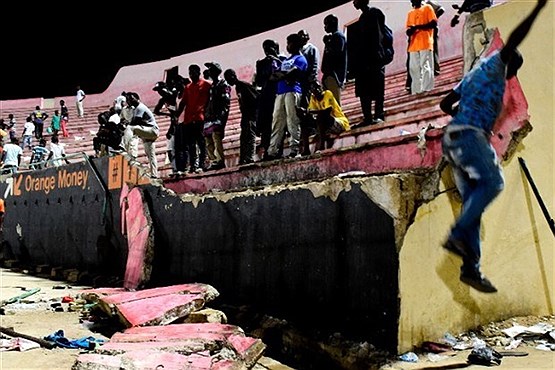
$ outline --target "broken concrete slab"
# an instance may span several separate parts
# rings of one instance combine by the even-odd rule
[[[219,294],[218,290],[207,284],[183,284],[178,285],[134,291],[127,291],[118,288],[112,289],[108,288],[88,290],[81,292],[81,297],[90,301],[96,302],[101,309],[110,316],[117,316],[122,323],[127,327],[153,325],[165,325],[187,316],[192,312],[202,309],[206,303],[216,298]]]
[[[136,187],[132,189],[126,194],[122,193],[120,197],[125,197],[125,211],[126,227],[125,232],[127,236],[128,252],[127,260],[124,279],[124,287],[128,289],[137,289],[147,283],[150,279],[152,268],[152,262],[154,255],[154,230],[152,227],[152,220],[148,209],[148,205],[144,202],[144,197],[141,189]]]
[[[126,364],[128,368],[145,369],[163,365],[165,369],[249,369],[253,367],[264,352],[266,345],[259,339],[246,336],[241,328],[233,325],[213,323],[201,324],[176,324],[161,326],[132,327],[120,333],[114,334],[110,340],[91,353],[79,356],[73,369],[115,369]],[[188,365],[184,367],[173,367],[177,364]]]
[[[196,369],[200,370],[205,369],[225,369],[229,370],[236,369],[244,369],[243,364],[227,360],[221,360],[217,358],[213,358],[208,351],[187,355],[176,353],[152,350],[146,351],[133,351],[114,356],[93,353],[81,354],[77,359],[75,364],[72,369],[75,370],[96,370],[100,369],[105,370],[136,369],[156,369],[175,370]]]

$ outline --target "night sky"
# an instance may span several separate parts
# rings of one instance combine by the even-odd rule
[[[2,15],[2,49],[0,69],[0,100],[74,95],[76,85],[80,85],[89,94],[99,93],[105,90],[120,67],[165,59],[236,40],[294,22],[342,4],[349,3],[351,0],[304,0],[290,3],[255,1],[256,7],[252,6],[253,1],[214,2],[182,2],[183,6],[176,7],[172,1],[170,9],[162,6],[155,8],[156,2],[148,2],[143,7],[132,2],[114,2],[109,5],[102,5],[98,2],[74,3],[64,6],[59,3],[41,2],[32,5],[22,2],[10,3],[15,9]],[[208,4],[209,10],[201,9]]]

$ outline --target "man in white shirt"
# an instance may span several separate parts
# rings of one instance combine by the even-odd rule
[[[83,100],[84,100],[86,96],[84,92],[80,87],[81,86],[77,86],[76,99],[76,106],[79,119],[84,117],[84,111]]]
[[[10,143],[4,145],[3,156],[3,160],[2,173],[9,173],[16,174],[21,161],[23,150],[19,145],[19,139],[16,137],[12,138]]]

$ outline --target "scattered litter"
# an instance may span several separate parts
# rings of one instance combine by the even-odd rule
[[[53,342],[58,346],[63,348],[92,350],[96,348],[98,344],[103,344],[105,340],[95,338],[91,336],[78,339],[72,340],[65,338],[63,330],[59,330],[54,333],[43,338],[46,340]]]
[[[28,297],[37,293],[42,289],[38,288],[34,288],[20,295],[13,297],[1,302],[0,305],[4,305],[13,303],[18,302]]]
[[[399,356],[399,359],[406,362],[411,362],[415,363],[418,362],[418,356],[413,352],[407,352]]]
[[[0,351],[6,351],[17,350],[21,352],[26,351],[31,349],[40,348],[39,344],[33,341],[18,337],[8,339],[0,339]]]
[[[458,341],[457,340],[453,335],[447,332],[447,333],[444,334],[443,341],[444,343],[449,345],[452,347],[456,345]]]
[[[431,353],[427,353],[427,355],[426,356],[429,361],[434,362],[439,362],[447,359],[451,357],[447,355],[446,355]]]
[[[434,342],[426,341],[422,343],[422,350],[427,352],[436,353],[440,353],[450,351],[452,350],[452,347],[449,345]]]
[[[502,355],[491,347],[486,346],[482,347],[474,348],[468,356],[467,361],[472,364],[489,366],[500,365],[501,363]]]
[[[555,328],[554,326],[549,324],[543,323],[539,323],[532,326],[527,327],[520,325],[515,325],[510,328],[501,331],[511,338],[515,338],[519,336],[528,338],[535,337],[541,337],[545,334],[552,332]]]
[[[518,339],[516,340],[512,340],[510,344],[506,346],[505,345],[505,350],[511,350],[516,348],[522,343],[522,339]]]
[[[511,357],[509,356],[516,357],[523,357],[528,356],[528,354],[527,352],[519,351],[497,351],[504,357]]]
[[[542,343],[536,346],[535,348],[539,350],[546,351],[555,351],[555,344],[551,344],[546,342],[547,343]]]
[[[366,172],[364,171],[348,171],[350,172],[346,172],[338,174],[337,177],[341,178],[346,177],[357,176],[361,176],[366,175]]]

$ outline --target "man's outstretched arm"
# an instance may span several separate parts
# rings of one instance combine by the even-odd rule
[[[502,60],[506,63],[508,62],[513,52],[524,39],[530,31],[532,25],[536,19],[541,10],[543,9],[547,2],[547,0],[538,0],[537,4],[529,15],[513,30],[508,39],[505,45],[501,51],[501,56]]]

